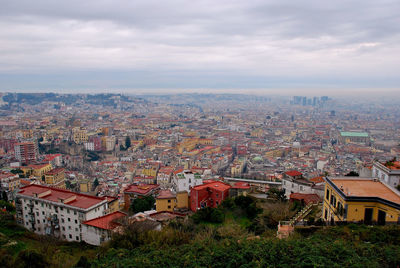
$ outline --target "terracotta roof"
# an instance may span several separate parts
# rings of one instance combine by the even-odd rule
[[[400,195],[391,190],[391,189],[378,180],[366,179],[359,179],[331,178],[331,182],[335,184],[339,189],[343,189],[342,191],[346,196],[363,197],[378,197],[395,203],[400,204]]]
[[[83,224],[89,225],[98,228],[107,230],[111,230],[121,225],[120,223],[114,221],[116,221],[116,220],[127,216],[128,215],[124,213],[119,211],[117,211],[110,214],[106,215],[90,220],[83,222]]]
[[[54,175],[64,171],[64,168],[56,168],[54,169],[53,169],[49,171],[46,173],[44,174],[47,175]]]
[[[303,201],[307,204],[312,203],[317,203],[321,202],[321,198],[316,194],[307,194],[297,193],[294,193],[290,194],[290,199],[299,200],[305,200]]]
[[[161,211],[159,212],[153,213],[149,215],[149,217],[155,220],[160,221],[165,221],[173,219],[177,217],[185,217],[185,214],[175,212],[165,211]]]
[[[39,169],[47,166],[51,164],[48,163],[44,163],[46,164],[32,164],[27,166],[30,167],[34,169]]]
[[[166,199],[175,198],[175,195],[169,190],[162,190],[159,192],[159,196],[158,194],[157,199]]]
[[[235,182],[233,187],[231,188],[240,189],[250,189],[250,185],[248,183],[244,182]]]
[[[310,179],[310,181],[316,183],[320,183],[325,182],[322,176],[318,176],[320,177],[315,177]]]
[[[138,185],[131,185],[123,192],[128,193],[135,193],[143,195],[149,194],[152,190],[159,188],[159,185],[157,184],[140,184]]]
[[[284,173],[287,175],[293,177],[297,176],[301,176],[302,174],[301,172],[293,170],[294,171],[288,171]]]
[[[36,195],[44,194],[47,192],[49,193],[41,197],[35,197],[37,198],[53,202],[62,203],[62,200],[66,200],[71,199],[64,204],[74,207],[85,209],[89,208],[104,201],[104,198],[83,194],[77,193],[70,191],[57,188],[50,187],[34,184],[22,187],[18,193],[18,194],[26,196],[33,197]]]
[[[210,188],[220,191],[224,191],[230,189],[231,187],[231,186],[224,183],[217,181],[215,181],[213,182],[201,185],[196,186],[191,189],[198,190],[200,190]]]

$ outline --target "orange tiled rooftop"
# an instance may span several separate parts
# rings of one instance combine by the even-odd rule
[[[343,191],[346,196],[372,197],[378,197],[400,204],[400,196],[394,192],[380,181],[367,180],[357,179],[330,179],[339,189],[343,187]]]

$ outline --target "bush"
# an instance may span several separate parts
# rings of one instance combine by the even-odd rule
[[[196,223],[204,222],[217,223],[221,223],[224,221],[225,215],[221,209],[219,208],[213,208],[207,207],[197,211],[191,218]]]
[[[20,252],[19,253],[14,262],[14,267],[20,267],[39,268],[46,267],[49,265],[44,256],[41,254],[33,250],[24,250]]]
[[[15,207],[10,203],[3,200],[0,200],[0,207],[1,209],[5,208],[7,212],[13,212],[15,211]]]

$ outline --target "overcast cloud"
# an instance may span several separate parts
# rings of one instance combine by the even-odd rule
[[[400,0],[320,1],[289,0],[269,1],[190,1],[170,0],[166,1],[102,0],[37,1],[27,0],[0,0],[0,91],[25,90],[76,90],[81,89],[100,90],[209,88],[226,89],[303,88],[370,88],[398,90],[400,83]]]

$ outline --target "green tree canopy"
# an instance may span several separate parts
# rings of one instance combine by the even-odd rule
[[[133,213],[136,213],[145,211],[150,210],[154,208],[155,200],[153,196],[148,196],[141,198],[137,198],[132,201],[130,209]]]

